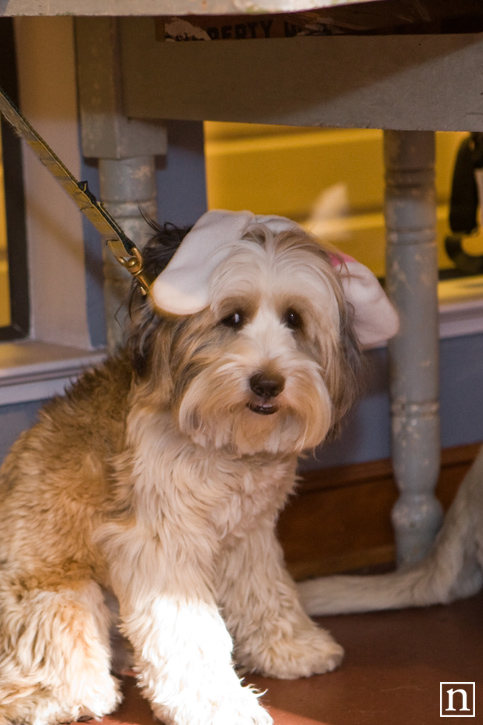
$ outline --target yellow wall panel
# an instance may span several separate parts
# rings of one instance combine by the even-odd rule
[[[382,132],[377,130],[317,129],[239,124],[205,123],[205,143],[209,208],[248,209],[256,213],[274,213],[290,217],[318,231],[318,226],[313,224],[313,210],[324,191],[343,184],[347,201],[345,215],[334,223],[334,243],[367,264],[379,275],[384,275],[384,230],[382,209],[384,189],[383,140]],[[436,137],[437,149],[436,182],[438,201],[438,238],[440,267],[452,266],[444,251],[444,238],[447,233],[448,202],[456,150],[465,134],[438,133]]]
[[[346,182],[351,206],[354,210],[380,207],[383,169],[382,158],[381,131],[360,132],[343,130],[309,132],[300,129],[298,133],[281,133],[206,141],[206,155],[209,208],[249,209],[254,212],[283,214],[298,220],[305,218],[323,190],[342,181]]]

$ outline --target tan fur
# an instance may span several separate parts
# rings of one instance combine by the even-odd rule
[[[232,648],[239,666],[273,676],[293,678],[331,670],[341,661],[342,649],[303,612],[274,533],[277,514],[294,486],[297,454],[321,441],[337,424],[356,394],[360,359],[340,283],[325,254],[307,237],[283,235],[275,239],[263,228],[251,238],[240,242],[233,256],[219,266],[212,281],[210,308],[192,317],[161,319],[141,297],[135,302],[128,350],[81,378],[63,398],[56,398],[42,410],[39,423],[19,437],[0,472],[0,724],[52,725],[85,716],[99,717],[114,710],[121,699],[117,681],[111,674],[109,631],[119,607],[119,627],[133,649],[139,682],[157,717],[175,725],[265,725],[272,721],[249,687],[242,687],[232,664]],[[259,371],[285,379],[273,413],[264,416],[247,407],[258,401],[248,382]],[[243,311],[244,325],[235,330],[222,321],[235,311]],[[303,324],[291,330],[285,321],[287,310],[297,309]]]

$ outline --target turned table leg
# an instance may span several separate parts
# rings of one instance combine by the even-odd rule
[[[407,564],[419,560],[428,552],[442,519],[442,508],[434,493],[440,466],[438,383],[438,308],[437,293],[438,271],[436,239],[436,198],[434,182],[435,136],[433,132],[405,131],[385,131],[384,150],[386,174],[385,213],[387,236],[386,284],[388,293],[400,314],[400,332],[389,344],[392,415],[392,452],[394,473],[400,494],[392,513],[396,542],[398,565]]]
[[[143,215],[143,211],[151,219],[156,220],[156,173],[154,155],[133,158],[111,159],[99,158],[100,197],[105,207],[118,222],[125,233],[142,249],[150,235],[150,230]],[[116,350],[123,342],[123,332],[132,280],[125,270],[117,261],[108,247],[104,247],[104,292],[106,312],[108,347],[111,352]]]

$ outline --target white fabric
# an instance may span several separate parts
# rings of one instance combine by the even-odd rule
[[[361,344],[366,347],[375,346],[391,338],[397,333],[399,325],[398,315],[375,276],[368,268],[355,260],[348,258],[341,268],[340,276],[346,299],[354,309],[354,324],[357,336]]]
[[[151,288],[151,297],[156,307],[162,312],[174,315],[186,315],[198,313],[209,305],[209,281],[215,269],[230,253],[233,247],[244,235],[253,224],[264,223],[276,234],[286,230],[299,228],[296,223],[284,217],[255,215],[248,211],[238,212],[216,210],[205,213],[185,237],[170,262],[156,279]],[[374,275],[368,268],[342,253],[343,264],[334,256],[334,265],[340,266],[340,276],[347,301],[353,306],[355,315],[354,319],[356,332],[361,343],[366,346],[372,346],[387,340],[397,332],[398,326],[397,314]]]
[[[162,311],[176,315],[195,314],[209,305],[208,294],[210,277],[220,262],[229,255],[232,248],[245,234],[249,226],[262,222],[268,225],[272,231],[276,233],[296,227],[295,223],[282,217],[270,216],[256,216],[249,212],[236,212],[216,210],[204,214],[186,236],[168,265],[153,283],[151,294],[156,306]]]

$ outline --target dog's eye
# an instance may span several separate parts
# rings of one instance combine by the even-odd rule
[[[227,327],[232,327],[230,328],[238,329],[242,327],[245,321],[245,318],[243,313],[239,311],[236,311],[228,315],[221,320],[221,324]]]
[[[302,329],[303,325],[302,319],[300,315],[297,311],[292,308],[288,308],[285,312],[282,318],[283,323],[290,329],[294,330],[298,330]]]

